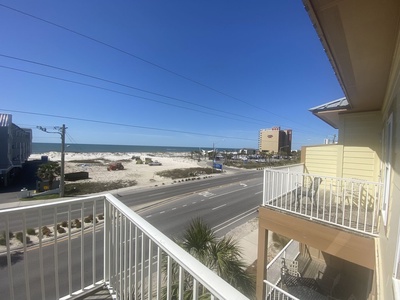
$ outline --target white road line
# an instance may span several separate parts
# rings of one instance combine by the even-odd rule
[[[148,218],[152,217],[152,215],[148,215],[148,216],[145,217]]]
[[[157,193],[148,195],[149,196],[153,196],[165,194],[165,192],[159,192],[161,193]]]
[[[186,207],[188,205],[186,204],[185,204],[181,207]]]
[[[258,207],[255,207],[242,213],[237,216],[226,221],[212,228],[215,232],[217,232],[227,227],[252,214],[253,214]],[[217,229],[216,228],[221,226],[221,228]],[[224,226],[222,225],[227,224]]]
[[[214,208],[211,210],[215,210],[225,206],[227,205],[225,204],[222,205]]]
[[[255,195],[256,195],[264,192],[262,191],[258,192],[256,192]]]
[[[165,212],[166,211],[161,211],[160,214],[164,214]]]
[[[198,202],[192,202],[192,204],[196,204]]]
[[[176,207],[175,207],[170,210],[176,210]]]

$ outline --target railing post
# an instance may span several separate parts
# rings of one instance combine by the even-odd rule
[[[103,279],[105,283],[109,283],[110,279],[110,275],[109,260],[110,255],[109,251],[110,239],[109,233],[111,220],[109,205],[108,201],[104,201],[104,239],[103,252],[104,250],[103,262],[104,266],[103,271]]]

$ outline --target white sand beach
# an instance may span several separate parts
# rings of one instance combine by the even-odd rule
[[[156,175],[157,172],[165,170],[176,169],[199,167],[200,166],[205,167],[207,161],[203,160],[199,163],[197,159],[192,159],[190,153],[175,152],[155,153],[112,153],[108,152],[84,153],[67,152],[65,155],[65,173],[78,172],[84,171],[89,173],[89,179],[79,181],[82,182],[88,181],[95,182],[125,181],[136,180],[137,187],[160,184],[166,184],[172,182],[173,180]],[[42,156],[47,156],[49,161],[61,162],[61,152],[46,152],[48,153],[32,154],[29,159],[32,160],[40,160]],[[107,171],[107,167],[110,162],[121,162],[124,168],[123,170]],[[150,158],[153,162],[157,161],[162,164],[158,166],[151,166],[144,163],[146,158]],[[140,157],[144,164],[139,164],[131,157]]]

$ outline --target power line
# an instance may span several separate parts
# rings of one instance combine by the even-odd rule
[[[194,132],[179,130],[160,128],[152,127],[136,125],[126,124],[113,122],[103,121],[73,117],[59,115],[40,113],[20,111],[18,110],[12,110],[1,108],[0,107],[0,111],[5,111],[9,112],[25,114],[57,118],[73,120],[86,122],[102,124],[110,125],[127,127],[143,129],[170,132],[177,133],[194,135],[212,137],[241,140],[254,141],[255,139],[244,138],[218,135]]]
[[[174,100],[184,103],[207,109],[210,110],[232,115],[239,117],[261,122],[264,124],[269,123],[273,124],[273,123],[251,117],[229,112],[214,108],[209,107],[196,103],[178,98],[146,90],[129,85],[110,80],[87,74],[80,72],[51,65],[43,63],[16,57],[2,54],[0,56],[11,59],[30,63],[42,66],[71,73],[105,82],[110,83],[124,87],[147,93],[158,96]]]
[[[219,112],[226,114],[248,119],[256,122],[251,122],[259,125],[264,125],[268,123],[276,126],[276,123],[258,119],[251,117],[229,112],[214,108],[209,107],[178,98],[154,92],[146,90],[129,85],[106,79],[88,74],[43,63],[25,59],[2,54],[0,56],[11,59],[30,63],[42,66],[75,74],[97,80],[140,91],[143,92],[162,97],[174,100],[199,107],[214,111]],[[229,119],[244,122],[250,122],[225,116],[197,110],[181,106],[175,105],[170,103],[144,97],[138,95],[128,94],[114,90],[80,82],[61,78],[53,76],[16,68],[0,65],[0,67],[10,69],[16,71],[28,73],[30,74],[68,82],[76,84],[85,85],[94,88],[103,89],[112,92],[122,94],[129,96],[138,98],[149,101],[156,102],[180,108],[194,111],[215,116]],[[318,133],[316,132],[306,131],[302,130],[297,130],[298,132],[311,133]],[[281,125],[284,127],[290,127],[288,126]]]
[[[103,90],[114,93],[122,95],[141,99],[162,104],[183,109],[198,112],[203,114],[212,115],[222,118],[231,119],[237,121],[239,121],[246,122],[245,121],[233,118],[226,116],[216,114],[195,109],[174,104],[165,102],[158,100],[145,97],[124,92],[119,91],[112,89],[99,86],[72,80],[62,78],[54,76],[39,73],[21,69],[0,65],[0,68],[8,69],[16,71],[30,74],[48,78],[66,82],[75,84]],[[261,124],[256,122],[252,122],[256,124]],[[246,121],[247,123],[251,121]],[[268,122],[263,122],[266,123]]]
[[[69,28],[36,16],[22,11],[0,3],[0,7],[1,6],[5,8],[27,16],[69,32],[82,37],[90,40],[94,42],[102,45],[137,59],[164,71],[191,82],[215,92],[240,102],[248,105],[259,110],[262,110],[268,113],[276,116],[280,118],[285,119],[303,126],[307,126],[295,121],[267,110],[263,108],[221,91],[217,89],[186,76],[166,68],[160,65],[138,56],[134,54],[112,45],[77,31]]]

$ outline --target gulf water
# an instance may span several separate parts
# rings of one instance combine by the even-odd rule
[[[152,153],[157,152],[189,152],[203,150],[211,150],[211,148],[193,147],[187,147],[165,146],[155,146],[133,145],[111,145],[89,144],[66,144],[65,151],[70,152],[86,153],[93,152],[148,152]],[[35,154],[44,153],[52,151],[61,152],[61,144],[51,143],[32,143],[32,153]],[[223,149],[229,151],[238,150],[236,149]]]

